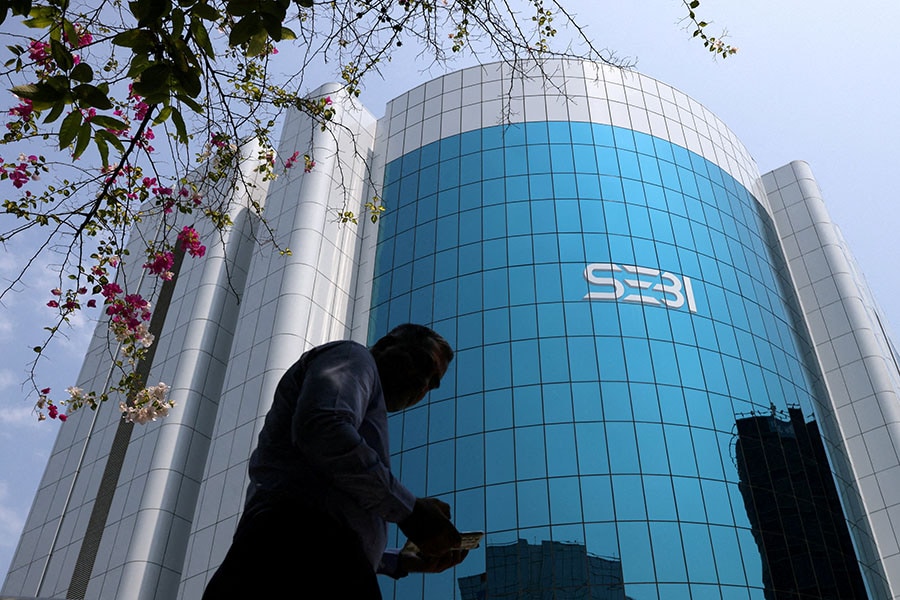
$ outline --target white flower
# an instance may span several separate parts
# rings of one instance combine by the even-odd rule
[[[155,386],[148,387],[140,391],[136,396],[133,405],[129,406],[125,402],[119,404],[125,421],[142,424],[167,416],[171,407],[175,406],[174,402],[165,400],[170,388],[167,384],[161,382]]]

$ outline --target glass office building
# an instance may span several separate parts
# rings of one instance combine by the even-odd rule
[[[441,386],[419,405],[390,417],[393,470],[414,493],[449,501],[460,530],[485,530],[483,542],[458,568],[443,573],[381,581],[386,600],[474,599],[759,600],[900,598],[899,479],[897,394],[900,387],[896,355],[872,300],[805,164],[796,162],[762,176],[745,148],[713,114],[680,92],[645,76],[587,63],[553,61],[520,72],[500,63],[468,69],[430,81],[392,101],[378,122],[347,99],[343,105],[358,147],[371,150],[370,174],[376,189],[347,186],[346,166],[366,152],[349,152],[320,136],[316,141],[331,152],[321,169],[274,182],[265,203],[278,217],[276,234],[300,251],[282,264],[260,249],[222,260],[246,261],[247,282],[217,374],[221,392],[199,414],[162,426],[190,428],[183,442],[206,447],[170,473],[170,482],[198,481],[189,500],[168,498],[181,533],[179,548],[128,545],[130,561],[149,565],[127,582],[114,558],[89,577],[86,598],[173,597],[145,591],[162,581],[181,598],[195,598],[224,554],[239,513],[247,459],[279,375],[310,345],[345,336],[370,343],[398,324],[411,321],[429,325],[450,340],[457,354]],[[54,547],[38,534],[69,508],[31,517],[3,592],[28,594],[39,566],[53,560]],[[323,194],[347,203],[378,195],[391,212],[378,223],[349,234],[330,220]],[[126,490],[138,520],[159,496],[137,466]],[[288,123],[282,146],[286,150],[313,130],[298,117]],[[341,182],[326,178],[343,167]],[[68,543],[79,544],[77,525]]]

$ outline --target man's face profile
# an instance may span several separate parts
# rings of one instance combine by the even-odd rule
[[[412,348],[401,352],[388,352],[377,364],[384,384],[385,405],[389,412],[396,412],[415,405],[425,397],[428,392],[439,387],[441,378],[445,375],[449,362],[424,347],[415,352]]]

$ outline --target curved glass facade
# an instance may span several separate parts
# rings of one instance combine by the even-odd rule
[[[453,572],[382,582],[385,598],[545,598],[664,599],[865,598],[813,416],[813,401],[820,384],[801,323],[769,216],[745,188],[711,161],[670,142],[625,128],[582,122],[548,121],[485,128],[443,138],[386,164],[383,198],[394,213],[380,223],[369,334],[372,341],[397,324],[409,321],[432,325],[458,352],[440,388],[418,406],[390,418],[394,470],[412,491],[448,500],[461,530],[486,530],[484,542]]]

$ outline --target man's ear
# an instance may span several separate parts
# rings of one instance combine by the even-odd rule
[[[403,392],[413,383],[409,380],[416,376],[416,363],[413,357],[407,349],[401,346],[391,346],[376,353],[373,353],[384,393],[388,395]]]

